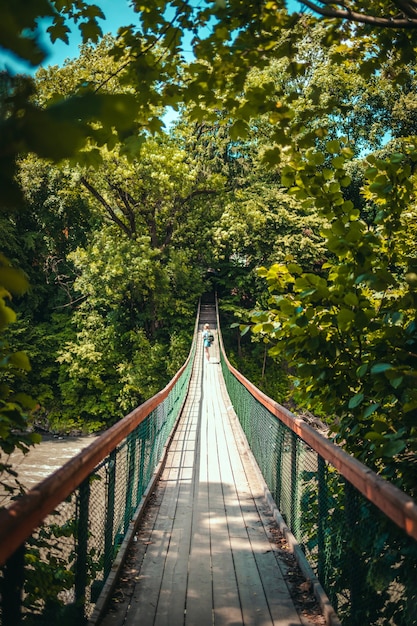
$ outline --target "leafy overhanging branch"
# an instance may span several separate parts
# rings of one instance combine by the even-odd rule
[[[300,0],[302,4],[314,12],[324,17],[337,18],[375,27],[395,29],[413,29],[417,28],[417,3],[413,0],[393,0],[393,5],[400,12],[393,15],[373,15],[368,12],[370,7],[367,2],[366,7],[367,13],[355,10],[344,2],[334,2],[334,0],[321,0],[320,4],[309,0]]]

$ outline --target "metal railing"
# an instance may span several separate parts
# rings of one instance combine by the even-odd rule
[[[303,421],[266,396],[233,368],[226,357],[220,336],[221,364],[228,394],[268,488],[283,518],[305,555],[343,626],[415,626],[417,622],[417,505],[412,499],[315,431]]]
[[[0,565],[1,622],[3,626],[33,625],[48,626],[59,624],[85,624],[97,608],[97,602],[109,593],[109,586],[115,582],[115,562],[120,566],[121,546],[129,542],[163,463],[165,449],[173,432],[187,395],[196,348],[198,314],[193,343],[187,361],[166,387],[104,433],[80,453],[8,508],[0,510]]]

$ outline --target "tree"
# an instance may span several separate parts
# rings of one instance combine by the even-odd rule
[[[0,147],[0,156],[4,155],[4,179],[8,206],[19,201],[18,189],[12,180],[15,173],[15,158],[18,153],[32,151],[54,160],[75,156],[85,168],[109,162],[108,156],[117,144],[116,155],[138,160],[139,150],[148,134],[160,130],[163,106],[186,107],[189,119],[199,124],[216,121],[220,110],[231,115],[230,138],[235,142],[248,139],[254,120],[259,120],[268,133],[264,148],[264,159],[298,200],[300,209],[311,215],[316,211],[336,229],[341,225],[336,207],[344,205],[352,223],[348,230],[369,246],[366,229],[358,226],[357,211],[363,210],[381,216],[375,201],[350,209],[348,194],[355,195],[346,172],[345,156],[354,153],[347,147],[338,152],[324,148],[329,139],[337,140],[340,125],[353,97],[362,103],[353,120],[360,114],[365,124],[378,110],[379,129],[384,129],[394,105],[379,97],[378,88],[388,79],[402,86],[404,98],[410,93],[410,70],[404,71],[404,61],[413,59],[414,47],[410,29],[373,29],[366,26],[354,28],[350,20],[333,22],[317,30],[317,17],[298,14],[289,15],[283,4],[232,1],[210,3],[201,8],[188,1],[180,4],[153,0],[147,3],[146,10],[138,3],[139,26],[126,28],[112,47],[108,49],[111,60],[97,80],[80,71],[80,82],[62,84],[62,92],[44,89],[44,97],[35,96],[30,81],[8,77],[4,84],[3,117],[6,141]],[[107,203],[107,216],[111,216],[109,206],[128,236],[144,217],[134,213],[138,198],[133,194],[127,202],[126,189],[98,173],[99,184],[91,180],[91,170],[86,171],[84,185],[104,198],[113,183],[113,200]],[[321,66],[314,64],[304,48],[309,36],[316,49],[328,50],[328,58]],[[371,3],[368,14],[379,19],[392,16],[396,5]],[[263,80],[275,63],[289,80],[283,85],[274,75],[270,81]],[[336,256],[344,249],[343,232],[340,226],[341,241],[332,243],[330,254]],[[157,220],[153,218],[154,240],[160,247],[168,235],[157,231]],[[334,70],[337,62],[342,64],[332,83],[327,80],[328,67]],[[380,218],[387,221],[387,231],[394,232],[387,209]],[[411,3],[401,3],[401,9],[412,20]],[[379,185],[387,176],[378,168],[374,184]],[[192,47],[194,59],[186,64],[185,47]],[[401,203],[395,197],[388,208],[395,214]],[[243,186],[248,207],[254,207],[253,199]],[[19,27],[11,29],[25,40],[28,35]],[[250,78],[254,67],[262,78],[257,82]],[[399,135],[411,127],[400,120]],[[378,259],[382,266],[390,260],[382,254]],[[374,91],[369,90],[362,77],[374,84]],[[337,8],[326,3],[317,3],[318,7]],[[354,138],[366,139],[355,131]],[[241,244],[246,245],[241,228]],[[367,228],[375,228],[368,219]],[[60,145],[55,139],[59,131]],[[396,187],[387,183],[387,190]]]
[[[75,308],[72,318],[74,326],[73,336],[68,336],[60,351],[59,384],[63,406],[53,407],[50,419],[62,428],[67,423],[73,428],[94,430],[119,417],[154,393],[167,382],[174,366],[178,366],[186,359],[197,299],[204,289],[204,277],[210,254],[204,245],[217,211],[216,197],[222,186],[222,177],[206,170],[204,178],[190,156],[168,137],[143,141],[139,159],[130,160],[115,148],[110,154],[104,150],[102,156],[103,165],[96,168],[80,168],[72,180],[73,191],[66,190],[67,195],[76,197],[76,188],[94,208],[95,221],[85,242],[68,256],[77,276],[72,289]]]
[[[417,28],[417,5],[415,0],[394,0],[385,3],[375,2],[367,3],[355,2],[345,2],[341,3],[330,0],[322,0],[319,2],[313,2],[309,0],[300,0],[301,3],[314,12],[324,17],[340,19],[367,25],[374,27],[382,27],[390,29],[413,29]]]
[[[35,403],[32,398],[21,390],[21,379],[30,368],[29,360],[23,351],[13,351],[9,345],[6,334],[8,327],[16,318],[15,312],[9,305],[12,296],[24,293],[28,286],[27,280],[22,272],[14,268],[4,256],[0,254],[0,329],[1,333],[0,342],[0,476],[1,496],[12,493],[17,488],[21,489],[17,476],[9,460],[9,456],[16,448],[26,453],[32,445],[39,442],[40,438],[36,433],[28,432],[30,410],[34,409]]]
[[[343,199],[343,187],[349,183],[343,170],[343,162],[350,157],[348,149],[340,154],[337,142],[328,142],[328,152],[335,154],[338,166],[333,179],[322,178],[322,194],[316,198],[314,190],[318,177],[316,166],[324,157],[319,153],[311,153],[292,170],[287,172],[288,179],[298,178],[297,170],[310,173],[299,187],[302,197],[308,194],[330,219],[330,227],[325,231],[327,246],[336,259],[326,264],[324,277],[305,271],[297,264],[274,265],[260,271],[268,282],[271,298],[267,311],[253,313],[254,331],[271,338],[275,342],[270,354],[282,355],[296,367],[295,380],[312,410],[320,408],[328,416],[336,437],[349,451],[415,495],[415,458],[417,450],[417,406],[415,361],[417,340],[416,307],[416,260],[413,237],[416,208],[413,203],[416,177],[411,176],[416,158],[416,143],[404,142],[403,149],[384,160],[371,156],[367,158],[365,175],[368,180],[363,192],[368,202],[374,203],[377,209],[373,223],[367,224],[360,219],[360,214],[351,201]]]

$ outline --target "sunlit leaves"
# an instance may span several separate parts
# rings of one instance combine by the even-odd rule
[[[0,338],[0,448],[7,454],[11,453],[16,447],[26,452],[29,446],[36,441],[36,437],[24,434],[27,426],[27,411],[34,408],[35,404],[31,397],[24,393],[17,391],[17,382],[22,373],[30,370],[30,364],[27,354],[22,351],[13,351],[4,337],[4,330],[16,320],[16,312],[10,307],[10,302],[13,296],[22,294],[28,289],[28,281],[21,271],[13,268],[4,255],[0,254],[0,330],[3,334]],[[0,469],[7,471],[7,467]]]
[[[69,42],[68,34],[70,33],[70,30],[66,24],[64,18],[54,20],[56,21],[53,24],[47,28],[47,32],[49,33],[52,44],[58,39],[68,44]]]
[[[332,427],[337,437],[350,451],[390,477],[395,475],[393,457],[417,449],[415,433],[417,399],[415,365],[417,338],[415,319],[417,303],[412,281],[405,278],[415,270],[414,242],[408,230],[415,232],[412,220],[417,216],[414,202],[416,182],[412,174],[415,161],[415,145],[411,142],[404,142],[402,152],[397,151],[385,159],[369,156],[366,172],[369,182],[364,187],[364,194],[380,208],[372,222],[365,223],[352,202],[344,200],[341,182],[345,175],[343,167],[348,158],[341,141],[331,141],[326,144],[326,151],[332,154],[332,177],[326,174],[317,191],[317,172],[310,166],[316,162],[314,151],[308,152],[284,168],[284,179],[297,196],[311,197],[327,214],[332,224],[323,231],[330,251],[335,255],[335,260],[324,263],[320,277],[286,264],[260,269],[260,275],[265,278],[271,295],[268,309],[260,320],[258,316],[253,317],[254,328],[272,341],[271,354],[283,357],[295,368],[295,382],[310,407],[326,411],[329,416],[338,416]]]
[[[4,255],[0,254],[0,283],[5,290],[11,294],[15,294],[22,295],[28,288],[28,282],[22,271],[12,267]]]
[[[352,179],[346,167],[354,154],[381,144],[387,130],[399,136],[412,126],[413,94],[413,75],[399,66],[400,55],[414,56],[408,38],[397,33],[392,42],[378,32],[358,38],[350,26],[328,27],[305,15],[289,16],[282,3],[233,0],[202,4],[153,0],[134,2],[139,26],[123,28],[119,41],[83,49],[81,61],[55,72],[40,71],[37,95],[24,83],[5,89],[1,141],[1,186],[8,206],[17,204],[15,157],[31,151],[54,162],[70,158],[85,168],[79,178],[101,207],[108,230],[94,249],[79,252],[80,290],[96,297],[96,308],[91,314],[92,326],[103,332],[100,350],[87,341],[74,351],[74,365],[86,366],[88,349],[93,359],[116,333],[106,335],[105,324],[96,312],[113,300],[120,308],[128,292],[133,310],[147,310],[148,335],[154,333],[153,322],[170,311],[162,293],[155,294],[157,283],[178,293],[193,255],[183,258],[184,248],[195,250],[201,213],[202,171],[212,193],[221,189],[225,170],[210,171],[210,159],[193,170],[191,151],[188,163],[173,147],[152,145],[152,156],[145,137],[161,133],[164,106],[187,107],[187,120],[207,124],[226,111],[233,117],[228,125],[230,141],[238,146],[234,153],[225,151],[229,164],[244,163],[254,171],[260,163],[247,155],[259,151],[272,179],[244,180],[232,180],[239,193],[227,201],[212,233],[219,257],[233,254],[249,263],[280,261],[269,270],[260,270],[271,291],[270,311],[254,319],[257,330],[284,345],[285,357],[303,381],[309,401],[318,401],[341,420],[339,439],[351,442],[356,455],[355,442],[385,440],[377,444],[376,456],[399,452],[398,427],[392,415],[405,417],[409,438],[415,404],[412,356],[416,354],[414,321],[417,267],[415,256],[415,146],[397,146],[388,157],[368,156],[360,202],[350,197]],[[0,31],[2,45],[35,64],[43,55],[31,30],[39,17],[50,17],[48,32],[52,39],[67,40],[69,20],[76,21],[84,40],[99,40],[101,11],[92,4],[58,0],[36,3],[18,2],[4,10]],[[130,278],[122,262],[119,237],[126,246]],[[396,104],[396,84],[408,85]],[[137,384],[132,372],[126,373],[126,384]],[[103,294],[94,291],[103,275]],[[389,125],[394,117],[398,122],[395,132]]]
[[[238,120],[230,127],[230,135],[231,139],[235,141],[239,139],[244,139],[248,136],[249,132],[249,128],[246,122],[242,120]]]

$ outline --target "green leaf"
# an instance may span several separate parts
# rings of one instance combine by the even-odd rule
[[[249,127],[246,121],[239,119],[231,126],[230,131],[230,136],[233,141],[237,141],[239,139],[243,139],[247,137],[249,133]]]
[[[397,455],[403,451],[406,447],[406,442],[402,440],[391,440],[382,447],[380,451],[381,456],[391,457]]]
[[[326,148],[329,153],[333,153],[334,154],[339,152],[340,150],[340,142],[337,140],[331,140],[326,143]]]
[[[372,441],[383,441],[384,439],[383,435],[378,432],[374,431],[368,431],[364,436],[365,439]]]
[[[394,164],[397,164],[403,162],[405,159],[405,155],[401,153],[394,153],[390,155],[390,162]]]
[[[69,42],[68,33],[72,32],[69,29],[62,20],[53,24],[47,28],[47,32],[49,33],[50,37],[52,43],[59,39],[68,45]]]
[[[10,357],[10,363],[14,365],[17,368],[22,369],[26,371],[30,371],[31,367],[30,364],[29,359],[26,353],[22,351],[18,351],[20,352],[13,353]]]
[[[403,407],[403,409],[404,413],[408,413],[417,409],[417,400],[412,400],[410,401],[405,403]]]
[[[351,326],[355,318],[355,313],[349,309],[341,309],[337,315],[337,317],[338,325],[341,330],[345,330]]]
[[[394,389],[398,389],[400,387],[404,380],[404,376],[399,376],[395,378],[389,380],[390,384]]]
[[[352,292],[350,292],[344,296],[344,303],[350,306],[357,306],[359,301],[357,296],[356,293]]]
[[[42,439],[42,435],[41,435],[38,433],[30,433],[29,437],[32,444],[35,445],[41,443]]]
[[[388,428],[388,424],[384,421],[376,419],[373,423],[373,430],[382,433],[386,433]],[[371,407],[378,406],[380,405],[378,404],[376,405],[371,405]]]
[[[270,148],[264,151],[263,157],[262,161],[266,164],[273,165],[279,164],[281,160],[281,150],[280,146],[275,148]],[[286,182],[283,181],[283,185],[289,187],[294,184],[294,174],[290,175],[288,171],[284,177]]]
[[[4,286],[10,293],[14,294],[21,295],[27,291],[28,287],[28,282],[23,272],[20,270],[10,267],[0,265],[0,280],[0,285]],[[1,265],[2,260],[0,256],[0,263]]]
[[[319,166],[323,164],[325,160],[325,155],[322,153],[318,152],[314,152],[308,155],[308,162],[312,165]]]
[[[25,393],[19,393],[15,395],[13,399],[26,409],[31,409],[35,408],[36,404],[35,400],[32,397]]]
[[[380,403],[373,403],[364,409],[363,414],[363,418],[366,419],[380,407]],[[384,422],[385,428],[386,430],[386,426]],[[374,427],[375,429],[375,425],[374,423]]]
[[[79,24],[79,28],[82,34],[83,42],[91,41],[95,44],[99,39],[103,35],[102,30],[95,19],[89,19],[88,21]]]
[[[337,169],[338,169],[342,168],[345,163],[345,161],[344,157],[340,156],[339,156],[332,158],[332,165]]]
[[[89,150],[83,150],[77,155],[76,160],[79,165],[83,167],[91,167],[95,169],[102,165],[103,161],[101,151],[97,148],[93,148]]]
[[[394,368],[393,367],[392,365],[388,363],[379,363],[372,366],[370,372],[371,370],[371,374],[378,374],[383,373]]]
[[[298,275],[302,273],[302,269],[298,264],[294,263],[289,263],[287,266],[288,271],[292,274],[294,274]]]
[[[365,397],[363,393],[358,393],[351,397],[347,406],[351,409],[357,408],[363,401]]]
[[[4,300],[0,297],[0,330],[5,328],[11,323],[15,322],[16,318],[16,313],[9,307],[5,305]]]
[[[359,379],[360,378],[361,378],[367,373],[368,369],[368,364],[363,364],[357,368],[356,373]]]

